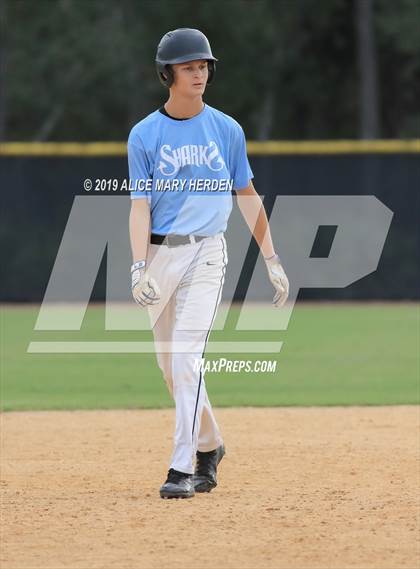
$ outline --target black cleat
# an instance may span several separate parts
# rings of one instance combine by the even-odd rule
[[[189,498],[194,496],[193,475],[180,472],[171,468],[168,472],[167,479],[160,489],[160,494],[161,498]]]
[[[196,456],[197,458],[193,481],[195,492],[202,493],[210,491],[217,486],[217,480],[216,476],[217,472],[217,467],[225,454],[225,449],[224,445],[222,445],[215,450],[208,452],[203,452],[197,451]]]

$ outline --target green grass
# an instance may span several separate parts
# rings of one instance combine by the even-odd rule
[[[281,354],[209,354],[210,361],[224,356],[229,359],[277,359],[276,373],[206,373],[206,380],[210,398],[215,406],[340,405],[419,404],[419,304],[306,304],[296,305],[287,332],[237,332],[231,329],[211,332],[213,340],[284,340]],[[103,331],[103,307],[99,305],[90,306],[80,332],[34,331],[38,307],[2,306],[2,340],[1,397],[3,410],[45,409],[129,408],[165,407],[172,404],[153,354],[28,354],[27,348],[30,341],[51,340],[127,340],[152,339],[151,332]],[[255,307],[255,318],[264,319],[265,308]],[[228,322],[235,320],[234,308]]]

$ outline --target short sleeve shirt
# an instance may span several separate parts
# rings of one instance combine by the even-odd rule
[[[232,208],[232,190],[239,191],[247,187],[253,176],[247,157],[245,136],[242,127],[232,118],[206,104],[199,114],[189,119],[175,120],[156,110],[132,128],[128,140],[128,153],[131,199],[149,199],[153,232],[161,235],[171,233],[180,234],[213,235],[225,231]]]

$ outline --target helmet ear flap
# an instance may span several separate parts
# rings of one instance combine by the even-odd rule
[[[167,87],[169,87],[173,84],[174,80],[174,74],[173,70],[172,65],[168,64],[166,65],[165,66],[165,72],[167,79],[166,78],[166,83]]]
[[[211,60],[208,60],[208,76],[207,85],[211,84],[212,80],[213,80],[216,68],[215,61]]]
[[[173,83],[174,81],[174,75],[173,71],[172,66],[168,64],[164,65],[160,64],[157,64],[156,69],[157,69],[157,73],[160,81],[163,85],[169,88]]]

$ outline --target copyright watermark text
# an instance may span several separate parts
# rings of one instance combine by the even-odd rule
[[[143,192],[152,190],[153,183],[153,179],[139,179],[134,181],[130,179],[123,179],[123,180],[112,178],[107,179],[105,178],[101,179],[101,178],[94,179],[86,178],[83,183],[84,190],[88,192],[92,191],[97,192],[134,192],[138,191]]]
[[[155,179],[137,179],[97,178],[96,179],[86,178],[83,183],[83,187],[86,192],[149,192],[153,191],[160,192],[185,192],[196,193],[231,192],[233,189],[233,180],[224,178],[218,179],[165,179],[159,178]]]

